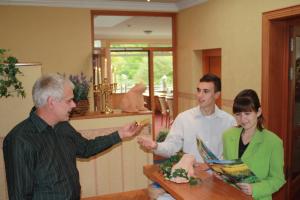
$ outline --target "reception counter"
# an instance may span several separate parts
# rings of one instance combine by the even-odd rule
[[[148,179],[143,174],[143,166],[152,163],[153,157],[151,153],[146,153],[140,149],[135,137],[131,139],[124,141],[110,149],[90,159],[78,159],[77,165],[80,175],[80,181],[82,188],[82,197],[88,197],[140,189],[146,188],[149,183]],[[116,112],[111,114],[103,114],[95,112],[87,114],[83,116],[72,117],[70,123],[85,137],[91,139],[97,136],[109,134],[126,124],[136,121],[140,121],[146,119],[150,121],[150,125],[145,127],[140,134],[152,137],[152,112],[148,111],[149,112],[129,113]]]
[[[192,186],[187,183],[178,184],[170,181],[165,180],[163,176],[159,171],[158,165],[146,165],[143,169],[146,176],[153,181],[157,182],[177,200],[249,200],[253,198],[243,193],[239,190],[232,186],[222,181],[210,174],[206,172],[195,169],[197,176],[203,181],[197,185]]]

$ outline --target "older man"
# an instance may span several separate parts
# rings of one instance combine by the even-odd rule
[[[76,165],[76,157],[87,158],[105,150],[110,147],[120,142],[124,138],[132,136],[143,128],[135,123],[125,126],[119,130],[106,136],[97,137],[92,140],[88,140],[82,137],[68,122],[71,110],[76,106],[73,100],[73,86],[72,82],[59,75],[53,74],[44,76],[37,80],[33,87],[32,93],[35,106],[30,113],[29,117],[12,129],[8,135],[4,138],[3,148],[9,196],[10,199],[39,199],[55,200],[80,199],[80,191],[79,174]]]

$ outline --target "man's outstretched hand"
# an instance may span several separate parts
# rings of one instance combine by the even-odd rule
[[[137,122],[133,122],[133,123],[126,125],[119,129],[118,132],[121,139],[123,139],[131,137],[139,134],[141,131],[147,124],[138,124]]]

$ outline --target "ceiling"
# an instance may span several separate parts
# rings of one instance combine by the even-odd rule
[[[138,16],[97,16],[94,20],[94,29],[95,39],[124,39],[131,40],[145,39],[168,40],[172,40],[172,24],[171,17],[160,17]]]
[[[111,10],[146,11],[157,11],[172,12],[176,12],[182,9],[190,7],[207,1],[209,0],[152,0],[148,3],[147,0],[0,0],[0,5],[24,5],[43,6],[66,7],[87,8],[96,9]]]
[[[172,36],[172,23],[170,17],[158,17],[126,16],[96,16],[94,23],[94,34],[96,39],[150,39],[171,40]],[[37,6],[62,7],[79,8],[87,8],[97,10],[112,10],[141,11],[172,12],[177,12],[180,10],[208,1],[209,0],[152,0],[148,3],[147,0],[0,0],[0,5],[14,5]]]
[[[183,0],[149,0],[152,2],[168,3],[177,3]],[[125,1],[134,2],[144,2],[148,0],[127,0]],[[113,1],[120,1],[118,0],[110,0]]]

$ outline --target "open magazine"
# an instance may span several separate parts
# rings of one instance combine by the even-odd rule
[[[212,170],[218,174],[227,182],[231,183],[235,185],[240,182],[247,183],[253,183],[257,181],[258,179],[255,175],[248,167],[248,166],[239,159],[235,160],[219,160],[208,148],[203,142],[202,140],[198,139],[197,138],[198,148],[199,152],[204,161]]]

